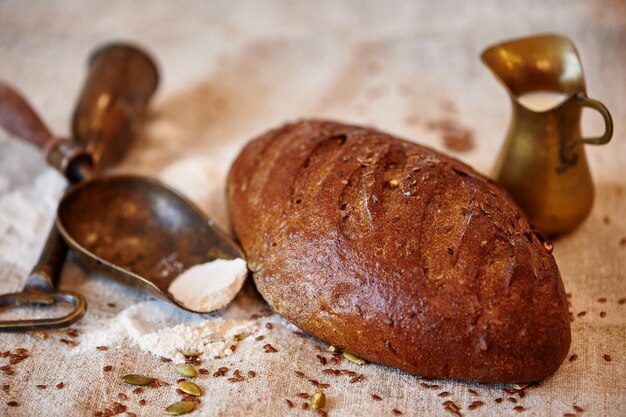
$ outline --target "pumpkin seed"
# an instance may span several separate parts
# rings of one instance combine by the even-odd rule
[[[196,403],[189,401],[182,401],[169,405],[165,410],[166,413],[172,415],[180,415],[188,413],[192,411],[196,408]]]
[[[181,390],[186,393],[195,396],[200,396],[202,395],[202,391],[200,387],[196,384],[192,382],[188,381],[181,381],[178,385]]]
[[[124,376],[123,375],[122,380],[126,383],[132,385],[137,385],[144,386],[149,384],[153,382],[154,378],[147,377],[142,375],[133,374],[129,374]]]
[[[326,350],[328,352],[334,353],[339,351],[338,350],[335,346],[330,345]]]
[[[181,376],[186,377],[192,378],[197,376],[199,374],[198,373],[194,367],[188,364],[176,364],[175,367],[177,371]]]
[[[351,352],[344,351],[343,353],[343,357],[352,362],[359,365],[363,365],[367,362],[365,360],[355,355],[350,353]]]
[[[531,384],[529,383],[519,383],[515,384],[511,384],[513,388],[517,390],[521,390],[529,386]]]
[[[322,391],[318,390],[313,396],[311,400],[311,408],[316,409],[322,408],[325,406],[326,400],[325,394]]]

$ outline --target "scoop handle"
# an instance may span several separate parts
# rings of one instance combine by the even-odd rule
[[[58,283],[67,253],[68,248],[54,223],[50,230],[40,256],[37,262],[32,269],[24,284],[24,291],[34,289],[50,292],[55,290]]]
[[[12,87],[0,81],[0,126],[13,135],[37,146],[41,149],[45,149],[48,144],[54,139],[54,137],[26,99]]]
[[[135,46],[123,43],[113,43],[105,45],[94,52],[90,58],[88,75],[73,115],[72,125],[73,139],[83,145],[91,155],[95,165],[100,169],[107,168],[119,161],[128,149],[137,127],[144,115],[145,109],[158,84],[158,71],[155,63],[146,52]]]

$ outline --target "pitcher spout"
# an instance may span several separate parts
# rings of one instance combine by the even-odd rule
[[[565,37],[554,34],[545,34],[515,39],[494,45],[484,50],[480,56],[482,61],[492,72],[508,91],[512,97],[519,97],[527,93],[537,91],[552,91],[570,95],[586,92],[582,64],[578,53],[572,41]]]

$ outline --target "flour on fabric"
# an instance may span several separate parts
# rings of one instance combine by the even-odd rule
[[[257,331],[259,325],[252,320],[221,317],[217,315],[199,315],[186,312],[161,300],[150,300],[135,304],[123,310],[114,317],[83,326],[83,335],[78,349],[92,350],[97,346],[121,347],[125,342],[138,347],[157,356],[181,360],[185,358],[180,351],[199,351],[206,357],[227,356],[233,353],[233,347],[243,338]]]

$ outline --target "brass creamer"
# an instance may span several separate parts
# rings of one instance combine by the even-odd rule
[[[587,97],[581,61],[574,45],[570,40],[558,35],[540,35],[508,41],[488,48],[481,54],[481,58],[507,90],[512,102],[512,117],[505,141],[494,170],[494,180],[507,189],[512,196],[526,212],[535,226],[547,235],[557,235],[571,231],[587,218],[593,204],[594,192],[592,180],[584,150],[581,144],[603,144],[610,141],[613,131],[612,119],[606,107],[598,101]],[[593,138],[582,138],[580,125],[581,113],[584,106],[599,111],[604,120],[606,130],[602,136]],[[553,107],[542,110],[533,109],[522,104],[524,95],[538,92],[563,93],[563,99]]]

